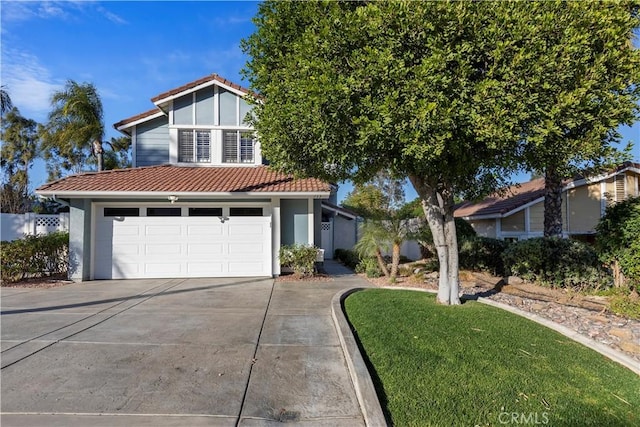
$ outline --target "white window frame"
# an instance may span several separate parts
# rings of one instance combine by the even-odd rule
[[[239,164],[237,165],[255,164],[256,160],[256,141],[255,134],[253,131],[246,129],[223,129],[222,132],[221,157],[221,163],[226,164]],[[236,135],[236,157],[235,161],[227,161],[225,153],[225,133],[233,131]],[[250,159],[242,160],[242,133],[248,133],[252,134],[251,143],[251,155]]]
[[[177,163],[202,164],[211,164],[213,160],[213,153],[214,143],[213,145],[214,138],[211,129],[185,128],[179,128],[177,131]],[[191,160],[185,160],[180,158],[181,149],[180,148],[181,141],[180,136],[181,132],[191,132],[192,136],[192,156]],[[201,160],[198,157],[198,134],[203,134],[208,135],[208,158]]]

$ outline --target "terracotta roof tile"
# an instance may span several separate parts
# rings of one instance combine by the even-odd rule
[[[329,192],[331,189],[329,184],[314,178],[297,179],[274,171],[265,166],[247,167],[187,167],[167,165],[155,166],[77,174],[40,186],[35,192],[47,194],[74,192],[82,193],[93,192],[160,192],[191,193],[262,192],[266,193],[277,192]]]
[[[162,111],[157,107],[155,108],[147,111],[128,118],[122,120],[114,124],[113,127],[117,129],[122,126],[151,116],[155,114],[159,113]]]
[[[509,187],[503,194],[493,194],[479,202],[464,202],[455,210],[454,217],[463,217],[484,215],[503,214],[532,201],[544,195],[544,178],[540,178],[535,180],[514,186]]]
[[[544,178],[540,178],[531,181],[509,187],[502,193],[497,193],[493,194],[479,202],[464,202],[457,207],[454,214],[455,217],[463,217],[482,216],[486,215],[497,216],[504,214],[544,196]],[[622,171],[628,168],[640,169],[640,164],[633,162],[625,162],[609,173],[614,173]],[[578,176],[573,179],[568,179],[563,182],[563,186],[585,177]]]
[[[194,88],[198,86],[215,80],[221,83],[243,92],[246,94],[250,93],[250,90],[232,82],[214,73],[176,88],[160,94],[152,98],[151,101],[155,103],[156,102],[166,98]]]

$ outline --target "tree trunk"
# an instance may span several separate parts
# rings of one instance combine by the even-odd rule
[[[97,159],[97,163],[98,171],[100,171],[104,170],[104,159],[103,154],[104,152],[102,142],[97,139],[93,142],[92,146],[92,150]]]
[[[400,260],[400,244],[395,242],[394,241],[392,248],[392,265],[390,275],[390,282],[393,283],[396,281],[397,276],[398,272],[398,268]]]
[[[379,247],[377,247],[376,250],[376,259],[380,268],[383,273],[385,277],[389,277],[390,275],[385,261],[382,255],[381,251]]]
[[[431,230],[435,247],[439,262],[439,287],[437,297],[438,303],[449,305],[460,305],[459,292],[458,251],[453,209],[454,203],[452,189],[446,186],[441,189],[437,189],[425,182],[421,177],[411,176],[409,178],[421,199],[425,216]]]
[[[563,226],[562,221],[562,178],[554,167],[548,167],[545,172],[544,211],[544,237],[562,237],[562,230]]]

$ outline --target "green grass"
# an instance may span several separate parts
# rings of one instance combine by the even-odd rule
[[[374,289],[351,294],[344,302],[347,315],[364,350],[387,420],[397,426],[488,426],[511,425],[586,426],[640,426],[640,377],[622,366],[552,330],[508,312],[472,301],[456,307],[436,305],[434,295],[421,292]]]

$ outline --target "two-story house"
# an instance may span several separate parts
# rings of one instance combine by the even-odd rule
[[[299,243],[320,246],[324,218],[350,215],[329,203],[323,211],[322,200],[334,199],[335,187],[317,179],[298,179],[272,171],[263,164],[259,141],[245,119],[251,114],[252,104],[247,101],[250,91],[214,74],[163,93],[151,99],[155,107],[151,110],[120,121],[113,127],[132,138],[133,168],[73,175],[41,186],[35,193],[70,205],[70,277],[75,280],[134,278],[255,276],[271,276],[280,274],[278,253],[281,245]]]

